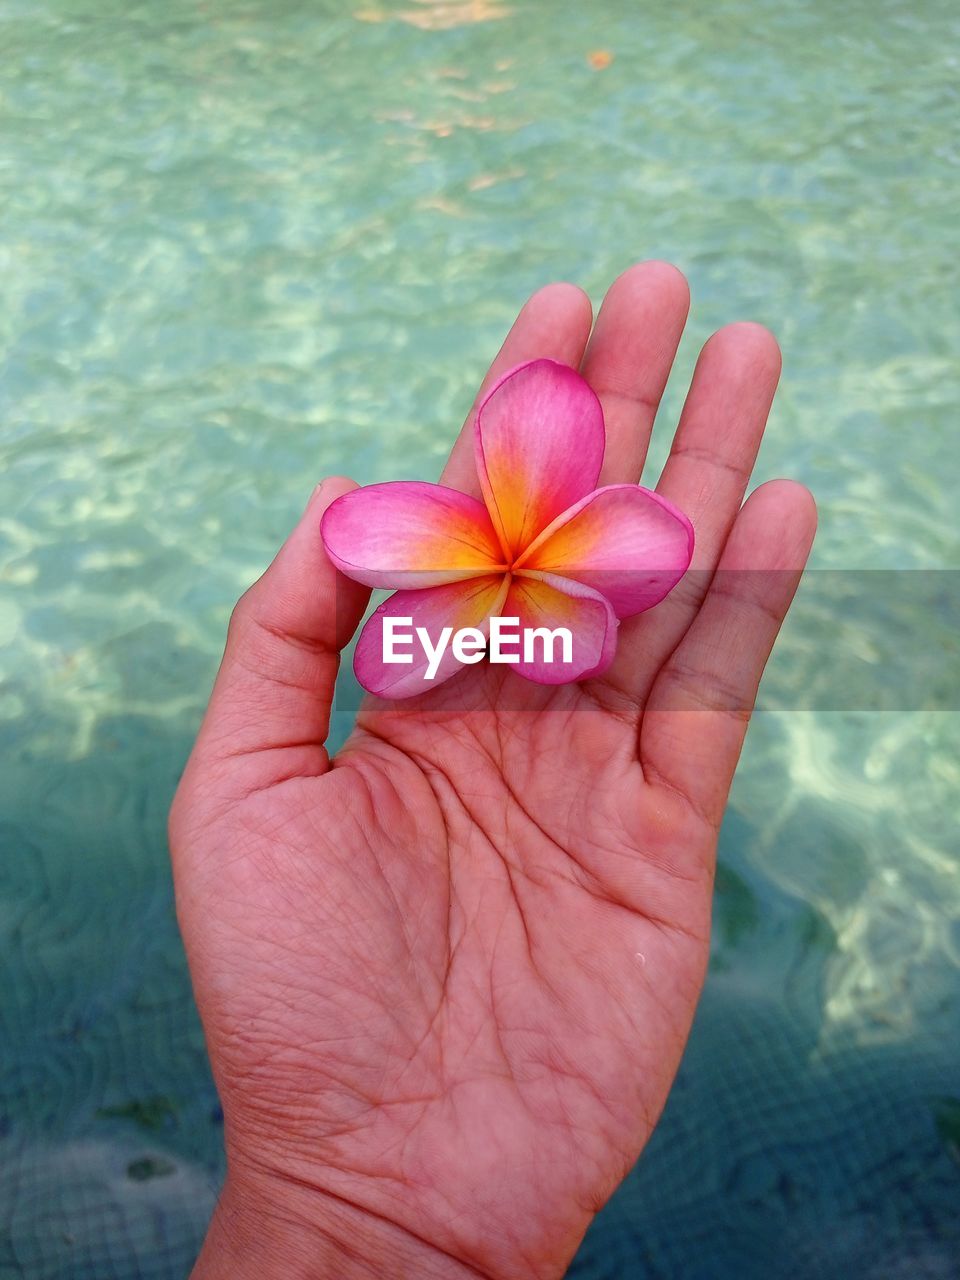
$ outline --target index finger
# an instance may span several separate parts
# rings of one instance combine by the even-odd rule
[[[474,460],[473,427],[477,409],[490,387],[514,366],[539,357],[547,357],[578,368],[586,346],[592,323],[592,306],[585,291],[570,283],[552,283],[533,294],[521,310],[483,381],[441,476],[441,483],[479,497],[480,491]]]

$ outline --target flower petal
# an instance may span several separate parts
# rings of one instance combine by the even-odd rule
[[[403,628],[404,635],[423,626],[435,648],[443,628],[475,627],[487,634],[490,614],[499,611],[507,592],[508,578],[504,575],[490,575],[421,590],[400,590],[382,603],[367,621],[358,640],[354,657],[354,668],[358,681],[368,692],[393,699],[400,699],[428,691],[453,675],[461,666],[448,642],[433,680],[426,680],[428,657],[421,641],[415,637],[410,645],[397,645],[397,652],[411,655],[414,661],[408,665],[384,662],[384,623],[387,618],[411,618],[411,625]]]
[[[424,482],[389,482],[356,489],[333,501],[321,521],[322,538],[331,561],[347,576],[368,586],[416,589],[488,574],[504,561],[488,512],[480,501],[457,490]]]
[[[677,507],[657,494],[636,485],[612,485],[594,491],[555,521],[518,562],[518,567],[562,575],[588,585],[608,598],[619,618],[629,617],[653,606],[666,596],[687,570],[693,553],[694,534],[690,521]]]
[[[611,605],[600,593],[581,583],[547,574],[525,573],[514,578],[500,615],[519,618],[521,633],[536,628],[568,628],[572,637],[572,660],[564,663],[562,648],[558,642],[553,645],[553,661],[545,661],[546,647],[542,641],[535,640],[533,660],[511,664],[514,670],[529,679],[544,684],[561,684],[600,674],[611,662],[615,653],[618,622]]]
[[[597,483],[604,452],[605,436],[601,404],[589,385],[574,369],[549,359],[538,359],[512,370],[491,390],[478,409],[475,428],[475,456],[481,491],[508,558],[515,558],[555,517],[590,492]]]

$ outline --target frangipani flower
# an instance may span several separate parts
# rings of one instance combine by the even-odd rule
[[[663,497],[632,483],[597,487],[606,444],[603,412],[596,394],[575,370],[549,359],[537,359],[508,372],[485,397],[474,420],[474,451],[482,501],[452,488],[424,482],[388,482],[357,489],[337,499],[322,517],[322,536],[329,558],[346,576],[371,587],[400,588],[371,614],[358,640],[354,665],[359,682],[370,692],[395,699],[423,692],[456,673],[460,663],[448,645],[431,682],[426,680],[427,656],[414,645],[412,665],[384,662],[384,621],[389,618],[410,618],[436,642],[443,628],[475,628],[488,635],[491,616],[518,618],[520,629],[567,627],[573,638],[571,661],[545,661],[545,654],[512,664],[517,673],[542,684],[560,684],[601,674],[614,658],[619,621],[657,605],[685,573],[693,552],[693,529],[687,517]]]

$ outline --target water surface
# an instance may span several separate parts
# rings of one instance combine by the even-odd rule
[[[742,317],[770,324],[785,347],[785,377],[757,476],[794,475],[815,489],[823,516],[814,569],[768,678],[723,832],[713,969],[674,1096],[642,1162],[589,1235],[571,1274],[586,1280],[667,1277],[950,1277],[960,1255],[960,887],[955,820],[959,749],[956,643],[958,347],[956,208],[958,21],[949,3],[726,0],[721,5],[604,3],[279,0],[0,0],[0,434],[5,458],[0,500],[0,1276],[50,1280],[175,1280],[194,1258],[222,1175],[221,1122],[173,916],[163,819],[214,672],[230,607],[287,533],[317,479],[344,470],[360,481],[435,475],[486,363],[527,292],[553,278],[576,279],[596,297],[634,257],[669,257],[689,275],[695,303],[652,458],[661,461],[699,343],[718,325]]]

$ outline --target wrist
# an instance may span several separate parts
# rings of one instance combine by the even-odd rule
[[[401,1226],[323,1192],[290,1184],[279,1197],[227,1178],[190,1280],[304,1280],[402,1280],[477,1280],[483,1273],[438,1249]]]

